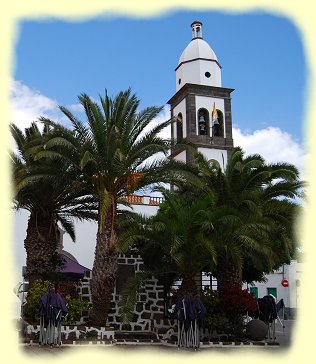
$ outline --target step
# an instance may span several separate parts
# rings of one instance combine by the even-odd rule
[[[139,331],[141,332],[135,331],[115,331],[114,335],[114,339],[118,341],[118,340],[123,341],[123,340],[127,341],[131,341],[144,340],[149,341],[153,340],[154,341],[158,340],[157,334],[153,332],[147,331]]]

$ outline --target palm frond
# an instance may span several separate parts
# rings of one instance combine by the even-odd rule
[[[141,273],[136,273],[134,277],[130,277],[127,281],[121,293],[121,298],[119,302],[119,312],[122,323],[130,323],[133,318],[133,312],[135,308],[137,300],[137,293],[144,283],[145,280],[151,278],[152,274],[148,272],[139,272]]]
[[[59,215],[58,219],[62,227],[70,237],[74,243],[76,239],[75,230],[75,229],[73,221],[66,217],[67,216]]]

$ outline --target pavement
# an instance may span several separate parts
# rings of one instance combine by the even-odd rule
[[[117,352],[118,350],[123,351],[141,351],[145,349],[150,350],[169,351],[189,351],[194,352],[194,349],[177,348],[177,345],[168,343],[157,343],[132,342],[128,343],[102,344],[78,344],[74,345],[70,344],[65,344],[55,347],[46,346],[48,345],[41,346],[36,343],[28,344],[21,344],[23,352],[31,356],[38,356],[45,355],[52,356],[57,356],[64,352],[70,352],[85,347],[93,348],[93,346],[106,351]],[[258,349],[263,350],[272,350],[277,351],[289,348],[291,344],[291,335],[295,325],[295,320],[285,320],[283,328],[280,322],[276,322],[275,329],[276,340],[266,340],[262,342],[254,343],[251,342],[246,345],[237,345],[233,344],[229,345],[222,343],[214,345],[204,345],[202,344],[198,351],[215,351],[222,350],[222,351]]]
[[[290,346],[291,344],[291,339],[293,330],[295,330],[295,320],[285,320],[284,323],[284,329],[278,320],[276,323],[275,331],[276,337],[276,341],[280,344],[280,348],[285,348]]]

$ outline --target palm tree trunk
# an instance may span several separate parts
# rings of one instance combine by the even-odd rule
[[[49,274],[56,268],[55,264],[56,248],[57,250],[58,231],[56,231],[56,225],[53,217],[42,212],[33,211],[29,218],[26,237],[24,241],[24,245],[26,252],[26,271],[29,282],[29,287],[32,287],[35,280],[40,279],[44,280],[48,278]]]
[[[219,295],[221,310],[232,325],[231,332],[227,332],[227,334],[231,334],[236,338],[241,338],[243,334],[243,319],[242,314],[240,311],[239,301],[236,302],[236,293],[238,298],[242,291],[242,276],[241,271],[231,259],[227,259],[219,258],[217,272],[216,276],[217,280],[217,290]]]
[[[231,259],[227,259],[221,258],[219,256],[217,269],[216,273],[217,283],[217,289],[220,296],[221,292],[226,292],[227,288],[227,287],[242,288],[242,277],[240,269],[233,263]]]
[[[117,271],[117,260],[118,256],[117,239],[114,227],[114,223],[116,212],[115,204],[113,201],[108,210],[103,227],[99,217],[99,226],[97,236],[95,255],[94,263],[92,271],[91,288],[92,302],[93,306],[89,316],[90,323],[99,326],[105,326],[112,298],[112,295],[115,284]]]

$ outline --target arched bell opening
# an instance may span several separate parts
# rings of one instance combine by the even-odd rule
[[[178,143],[182,142],[183,138],[183,118],[181,113],[180,112],[177,116],[176,121],[176,139],[177,143]]]
[[[209,127],[209,114],[207,110],[203,108],[198,110],[198,135],[209,135],[209,131],[208,133]]]
[[[224,121],[223,118],[223,114],[220,110],[216,110],[216,113],[214,117],[213,115],[213,126],[212,124],[213,132],[213,136],[218,137],[224,137],[224,130],[223,125]]]

